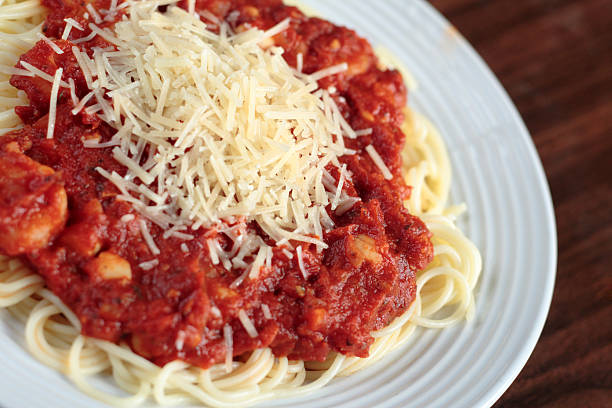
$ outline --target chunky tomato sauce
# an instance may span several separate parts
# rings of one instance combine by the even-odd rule
[[[125,171],[112,157],[110,149],[84,148],[83,140],[94,138],[104,141],[112,137],[112,129],[84,111],[74,116],[68,88],[60,88],[54,139],[46,139],[51,83],[41,78],[13,76],[10,83],[27,93],[31,105],[15,108],[26,126],[0,138],[0,252],[23,258],[79,317],[84,335],[129,344],[134,351],[160,365],[178,358],[204,368],[224,360],[226,351],[222,327],[232,325],[234,357],[263,346],[272,348],[274,355],[306,360],[324,360],[330,351],[365,357],[373,340],[369,333],[386,325],[409,307],[415,297],[415,274],[433,259],[430,235],[423,222],[406,211],[402,203],[411,194],[401,175],[402,124],[406,93],[400,73],[380,68],[369,44],[352,31],[317,18],[311,18],[277,0],[198,0],[196,7],[229,22],[236,31],[248,24],[265,29],[291,16],[290,28],[273,39],[286,50],[285,58],[294,67],[301,52],[307,74],[347,61],[349,70],[320,81],[321,87],[336,87],[335,99],[349,123],[356,129],[373,128],[372,134],[345,142],[359,153],[341,158],[353,176],[345,184],[348,193],[363,199],[341,217],[328,210],[337,227],[323,237],[329,248],[319,254],[314,247],[305,247],[303,257],[308,279],[303,278],[296,255],[291,258],[280,248],[275,249],[272,266],[262,268],[259,278],[231,287],[242,271],[227,271],[211,262],[205,240],[214,236],[229,246],[231,241],[222,231],[200,228],[191,241],[163,237],[164,231],[138,214],[131,205],[117,199],[118,190],[94,170],[97,166],[125,175]],[[58,40],[69,16],[86,27],[84,3],[75,1],[42,0],[50,12],[43,32],[66,52],[58,55],[42,41],[20,58],[52,75],[61,66],[64,80],[74,79],[79,99],[89,91],[71,49],[72,41],[91,32],[72,30],[68,41]],[[153,258],[139,227],[143,219],[161,252],[158,265],[147,269],[140,265]],[[374,145],[395,177],[388,182],[364,150],[367,145]],[[256,339],[249,336],[237,316],[243,309],[258,331]],[[254,231],[268,239],[255,225],[239,220],[227,228]],[[108,265],[130,270],[130,277],[108,275]],[[80,47],[109,46],[99,36]],[[106,1],[96,1],[94,7],[108,9]],[[263,304],[268,305],[272,319],[262,311]]]

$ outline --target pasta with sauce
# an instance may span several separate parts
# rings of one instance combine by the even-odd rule
[[[116,406],[135,406],[150,398],[163,405],[197,401],[208,406],[235,406],[310,393],[338,376],[349,375],[368,366],[407,341],[418,327],[442,328],[474,315],[473,291],[481,268],[479,252],[453,223],[461,208],[446,208],[451,175],[444,144],[434,127],[420,115],[405,109],[397,74],[382,68],[371,68],[371,76],[361,71],[376,59],[360,38],[345,50],[339,40],[353,34],[321,20],[308,18],[274,0],[258,2],[219,0],[183,4],[187,13],[171,6],[163,12],[156,7],[164,2],[120,3],[92,2],[80,15],[66,2],[57,2],[62,18],[42,29],[48,11],[35,0],[7,2],[0,9],[0,37],[3,41],[0,70],[0,124],[4,186],[10,181],[18,197],[43,196],[47,205],[14,224],[3,222],[0,250],[27,258],[34,265],[41,256],[37,251],[60,233],[61,246],[79,255],[88,282],[122,288],[137,276],[144,277],[198,250],[206,253],[206,284],[215,288],[213,305],[182,299],[180,308],[194,314],[194,321],[171,332],[169,352],[155,350],[135,325],[127,343],[111,326],[87,319],[79,299],[68,305],[60,297],[70,292],[58,290],[67,275],[36,274],[19,258],[0,255],[0,305],[25,324],[27,349],[40,361],[64,373],[85,393]],[[392,200],[412,213],[398,217],[398,224],[418,225],[407,247],[414,247],[425,233],[415,215],[431,233],[430,263],[425,243],[411,259],[427,266],[414,269],[416,276],[399,280],[405,299],[391,296],[391,303],[407,303],[396,310],[387,309],[382,298],[370,325],[351,333],[323,328],[331,307],[319,307],[309,289],[313,279],[325,275],[313,267],[335,241],[354,270],[380,273],[393,268],[393,253],[384,245],[387,233],[375,224],[376,216],[358,217],[357,212],[390,216],[379,204],[367,206],[365,191],[383,189],[389,184],[403,194],[381,193],[368,202]],[[157,35],[150,40],[159,56],[147,47],[132,60],[109,28],[127,8],[140,26],[161,27],[179,22],[193,31],[201,29],[188,13],[198,9],[201,19],[219,31],[198,39],[211,41],[203,50],[219,44],[217,65],[239,48],[228,47],[225,42],[248,49],[255,62],[271,65],[270,72],[285,73],[286,89],[247,58],[239,70],[248,72],[227,89],[226,114],[214,120],[214,104],[207,110],[197,110],[207,97],[196,81],[176,75],[173,86],[163,77],[183,68],[163,54],[172,52]],[[301,339],[290,347],[277,340],[259,348],[269,330],[262,322],[279,319],[278,307],[271,298],[257,299],[257,312],[247,307],[231,309],[222,301],[268,277],[273,267],[284,271],[297,300],[285,300],[291,305],[314,302],[304,314],[307,324],[298,329],[290,325],[281,329]],[[223,133],[220,126],[248,135],[246,144],[226,143],[223,151],[268,153],[273,143],[261,137],[273,127],[280,153],[256,171],[271,195],[267,201],[239,183],[251,181],[253,169],[228,154],[223,160],[241,177],[233,184],[204,137],[201,143],[187,131],[172,137],[186,146],[178,155],[158,135],[190,124],[192,118],[211,132]],[[52,168],[27,157],[44,158],[45,140],[66,138],[68,118],[79,117],[78,160],[97,162],[96,173],[73,177],[61,183]],[[327,43],[339,60],[321,60],[290,50],[291,28],[285,16],[302,23],[301,35],[307,36],[322,28],[333,35]],[[202,200],[189,223],[180,215],[193,209],[185,203],[199,191],[191,191],[184,175],[193,169],[176,161],[193,161],[206,172],[210,186],[220,186],[207,211]],[[386,146],[376,142],[379,130],[357,125],[375,122],[363,90],[374,91],[391,101],[378,107],[402,123],[389,125],[389,134],[400,134],[407,140]],[[116,206],[103,208],[100,200],[84,200],[77,213],[81,222],[65,212],[66,190],[72,204],[77,200],[71,191],[99,179],[105,186],[94,194],[119,196]],[[128,232],[127,240],[135,247],[119,251],[92,232],[98,219],[116,217],[105,229]],[[138,63],[147,55],[160,63],[159,82],[144,90],[141,111],[125,108],[138,101],[124,96],[151,77],[151,67]],[[16,65],[21,56],[43,51],[57,59],[75,57],[52,74],[30,63]],[[242,88],[247,101],[251,78],[258,79],[268,106],[276,106],[277,111],[258,105],[230,106]],[[281,210],[296,193],[274,177],[280,167],[308,193],[309,207],[294,197],[289,215]],[[210,353],[191,343],[203,339],[187,329],[201,323],[197,312],[218,323],[207,342]],[[131,395],[124,397],[107,394],[91,386],[87,377],[110,374],[117,385]],[[347,108],[336,92],[353,93],[362,117],[348,124],[343,115]],[[219,219],[237,217],[217,228],[225,234],[193,236],[211,215]],[[10,77],[35,78],[49,94],[37,102],[34,94]],[[369,235],[358,229],[332,230],[344,217],[354,217],[370,225]],[[98,311],[109,320],[117,319],[119,306],[104,301]],[[112,27],[124,38],[139,38],[128,23]],[[362,82],[347,91],[342,89],[342,76],[356,76]],[[292,164],[302,162],[315,176],[307,181]],[[24,131],[43,135],[27,148],[23,147]],[[321,129],[308,122],[314,105],[324,106],[315,118]],[[328,172],[315,164],[323,158],[338,164]],[[228,203],[233,196],[245,204],[237,214]],[[106,96],[94,87],[96,69],[99,83],[104,77]],[[271,226],[267,214],[276,214],[287,222]],[[205,63],[202,67],[221,74],[224,68]],[[287,66],[274,45],[286,48]],[[155,103],[147,106],[147,92],[156,92]],[[358,55],[348,63],[334,64],[348,57],[344,52]],[[162,299],[171,299],[175,289],[169,285]],[[160,153],[148,162],[146,147]],[[312,343],[320,332],[326,332],[326,341]],[[122,83],[118,73],[129,73],[130,83]],[[262,3],[279,7],[268,14]],[[84,76],[66,76],[78,67]],[[25,180],[16,169],[24,169],[31,179]],[[261,30],[237,23],[243,19]],[[63,165],[64,174],[73,171],[71,165]],[[11,208],[12,202],[1,202],[0,208]],[[58,232],[68,222],[70,232]],[[243,222],[247,215],[257,227]],[[308,149],[291,148],[302,142]],[[138,313],[138,301],[129,305]],[[23,121],[37,116],[44,121]],[[276,267],[280,260],[291,267]],[[179,110],[175,100],[184,99]]]

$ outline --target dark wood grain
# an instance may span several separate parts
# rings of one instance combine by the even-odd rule
[[[509,92],[529,128],[541,158],[550,184],[557,220],[559,259],[556,286],[548,319],[539,342],[527,364],[517,379],[494,407],[560,407],[601,408],[612,407],[612,0],[432,0],[432,4],[448,18],[481,54]]]

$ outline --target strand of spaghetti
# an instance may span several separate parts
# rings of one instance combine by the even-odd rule
[[[174,373],[189,367],[188,364],[181,361],[175,361],[165,365],[160,371],[153,382],[153,395],[156,401],[161,405],[175,405],[186,404],[190,401],[187,396],[179,394],[171,395],[166,395],[165,389],[170,376]]]
[[[445,267],[439,267],[427,271],[422,275],[417,278],[417,291],[422,290],[423,286],[431,279],[438,276],[450,276],[454,278],[460,291],[464,295],[459,305],[451,315],[445,318],[439,319],[435,319],[424,316],[417,316],[413,321],[419,326],[431,328],[436,328],[447,327],[455,323],[464,318],[470,305],[471,290],[466,278],[460,273],[454,269]],[[431,313],[434,313],[440,309],[432,310]]]
[[[284,377],[288,375],[287,368],[288,370],[288,359],[285,357],[281,357],[279,358],[275,358],[273,367],[270,372],[274,374],[268,373],[268,378],[260,384],[260,388],[265,391],[269,391],[273,389],[281,384]]]
[[[61,310],[47,300],[43,300],[36,305],[29,314],[26,324],[26,340],[29,348],[42,356],[41,359],[49,365],[53,367],[61,367],[58,369],[63,369],[67,351],[78,332],[74,331],[70,333],[67,339],[63,333],[55,333],[49,328],[50,317],[61,314]],[[108,367],[108,361],[94,351],[87,351],[83,356],[83,360],[88,366],[87,371],[91,373],[97,373],[104,370]]]
[[[65,341],[68,341],[77,336],[78,332],[75,327],[68,322],[65,323],[63,322],[52,320],[48,320],[46,323],[46,328],[47,330]]]
[[[84,345],[85,339],[82,335],[78,335],[73,343],[68,356],[67,373],[68,377],[78,386],[80,390],[94,398],[98,399],[110,404],[121,407],[129,407],[141,405],[146,399],[149,392],[147,384],[143,382],[138,393],[131,396],[123,398],[114,396],[100,391],[93,387],[85,380],[80,364],[80,354]]]
[[[34,293],[39,289],[43,287],[44,283],[42,279],[38,275],[28,274],[22,274],[22,276],[17,280],[5,283],[0,282],[0,307],[6,307],[11,306],[20,302]]]
[[[415,215],[428,214],[440,214],[446,206],[450,184],[451,172],[450,164],[443,141],[437,129],[422,115],[406,109],[405,111],[406,121],[402,127],[402,131],[406,134],[406,148],[402,151],[403,169],[407,184],[413,187],[412,194],[406,204],[410,211]]]
[[[39,299],[35,299],[31,296],[22,300],[22,301],[7,308],[12,317],[24,325],[27,323],[29,315],[30,315],[33,309],[39,301]]]
[[[421,288],[420,293],[424,306],[420,315],[427,316],[432,316],[439,310],[445,306],[450,304],[456,290],[455,285],[455,281],[450,274],[449,271],[444,271],[439,278],[431,283],[426,287]],[[448,268],[456,271],[456,269],[446,266],[440,266],[436,268]]]
[[[232,376],[216,381],[215,385],[220,388],[228,389],[236,386],[239,384],[256,384],[268,373],[264,368],[267,363],[267,360],[274,359],[269,349],[260,350],[253,352],[246,363],[236,370],[232,370]],[[254,378],[259,380],[253,381]]]
[[[25,329],[25,337],[28,350],[40,361],[56,370],[64,372],[65,370],[63,362],[66,356],[66,354],[50,345],[46,339],[44,331],[44,323],[47,318],[58,313],[60,309],[46,300],[41,300],[34,308],[30,314]]]
[[[422,218],[434,236],[434,240],[438,242],[451,242],[457,252],[464,255],[462,259],[464,273],[468,282],[470,290],[474,289],[479,277],[482,266],[482,259],[480,253],[473,243],[463,235],[463,234],[447,217],[437,216],[423,216]]]
[[[34,17],[40,14],[40,4],[38,0],[27,0],[19,3],[1,6],[0,7],[0,14],[3,19],[12,20],[25,20],[29,18]]]
[[[150,382],[141,379],[129,370],[124,360],[110,353],[107,354],[107,355],[111,363],[112,370],[111,371],[114,381],[120,388],[129,393],[134,394],[138,393],[143,383],[147,383],[150,387]]]
[[[220,389],[210,375],[210,370],[202,370],[198,383],[205,392],[212,397],[221,400],[230,400],[235,402],[249,399],[251,395],[255,394],[259,391],[259,387],[252,385],[245,387],[241,387],[238,389],[233,389],[230,391]]]
[[[42,289],[37,293],[42,297],[46,299],[51,303],[55,305],[61,312],[63,316],[67,318],[74,327],[79,331],[81,330],[80,322],[78,318],[54,293],[47,289]]]

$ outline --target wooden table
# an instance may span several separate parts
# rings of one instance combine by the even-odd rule
[[[431,0],[432,4],[451,21],[483,57],[501,81],[516,104],[530,131],[543,163],[550,185],[557,219],[559,256],[556,285],[550,312],[541,337],[529,361],[517,379],[494,407],[502,407],[612,407],[612,0]]]

